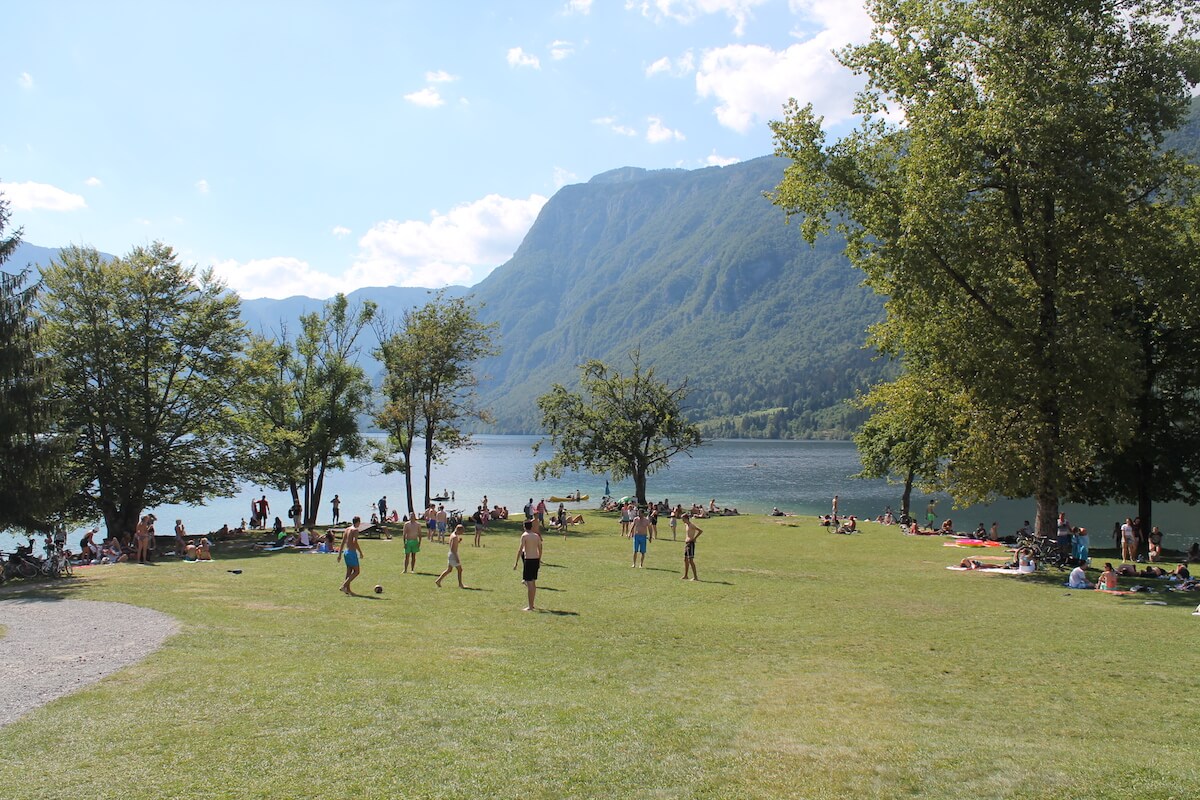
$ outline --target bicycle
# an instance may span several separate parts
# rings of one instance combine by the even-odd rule
[[[1016,546],[1018,550],[1025,549],[1030,551],[1036,564],[1040,567],[1045,563],[1060,570],[1070,570],[1073,566],[1070,556],[1062,552],[1055,538],[1042,536],[1027,535],[1018,537]]]
[[[3,571],[5,578],[16,577],[28,579],[36,577],[41,569],[41,563],[19,548],[18,551],[8,554],[5,560]]]
[[[43,560],[41,567],[41,574],[49,578],[70,577],[73,575],[73,568],[68,555],[60,548],[56,548],[47,558]]]

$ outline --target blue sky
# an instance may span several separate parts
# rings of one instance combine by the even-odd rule
[[[860,80],[836,64],[831,49],[865,39],[871,26],[857,3],[832,0],[566,0],[515,3],[317,2],[45,2],[16,4],[4,11],[5,43],[0,52],[0,188],[26,241],[43,246],[90,245],[115,255],[157,239],[176,247],[186,262],[212,267],[244,297],[329,296],[365,286],[474,284],[510,257],[548,198],[561,187],[620,166],[698,168],[762,156],[773,150],[767,124],[790,96],[813,103],[834,127],[847,120]]]

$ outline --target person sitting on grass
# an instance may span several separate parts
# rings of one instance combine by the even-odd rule
[[[1154,562],[1162,557],[1162,543],[1163,535],[1158,526],[1154,526],[1149,536],[1148,545],[1148,554],[1150,562]]]
[[[1096,590],[1116,591],[1118,584],[1118,575],[1110,562],[1105,562],[1104,569],[1095,585]]]
[[[201,537],[196,546],[196,559],[200,561],[213,561],[211,553],[211,542],[205,537]]]
[[[1179,564],[1170,576],[1172,580],[1185,581],[1189,580],[1191,577],[1187,566],[1188,562],[1185,560]]]
[[[1036,571],[1037,566],[1032,549],[1028,548],[1021,548],[1017,553],[1017,571],[1024,573],[1031,573]]]
[[[852,534],[857,532],[857,523],[855,515],[850,515],[838,529],[837,532],[841,534]]]
[[[1067,586],[1073,589],[1091,589],[1093,585],[1087,576],[1083,564],[1078,564],[1070,573]]]
[[[185,551],[184,560],[188,562],[193,562],[198,560],[197,555],[197,547],[194,541],[189,540],[185,546]]]

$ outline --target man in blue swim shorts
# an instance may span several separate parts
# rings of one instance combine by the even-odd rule
[[[644,563],[650,526],[650,521],[640,507],[635,513],[631,526],[633,542],[633,562],[631,566],[635,568],[644,567]]]
[[[360,573],[360,559],[362,553],[358,538],[358,533],[361,526],[361,518],[355,515],[351,526],[347,528],[343,534],[338,553],[338,561],[344,561],[346,568],[346,576],[339,590],[348,595],[354,595],[350,587],[351,583]]]

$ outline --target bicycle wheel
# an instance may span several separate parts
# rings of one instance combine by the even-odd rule
[[[73,568],[69,559],[64,557],[61,561],[61,577],[73,577]]]
[[[16,566],[17,573],[24,578],[32,578],[38,575],[39,569],[37,566],[27,561],[21,561]]]

